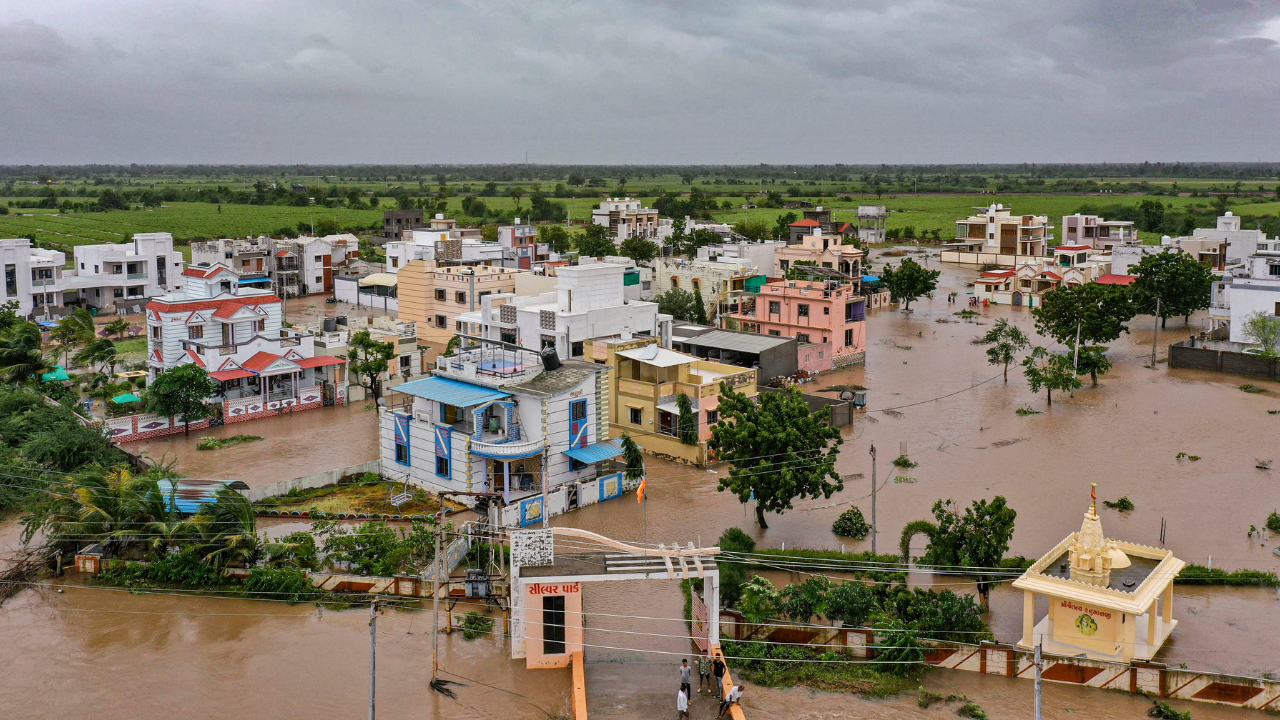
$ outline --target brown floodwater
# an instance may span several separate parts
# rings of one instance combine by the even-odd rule
[[[251,488],[378,459],[377,414],[361,401],[344,406],[335,406],[264,419],[226,425],[186,436],[179,434],[126,444],[127,448],[145,453],[159,462],[174,462],[177,470],[189,477],[244,481]],[[257,435],[264,439],[215,450],[201,451],[195,447],[203,436],[226,437],[239,434]]]
[[[728,526],[743,527],[763,546],[870,549],[872,541],[854,542],[831,534],[831,522],[852,503],[870,517],[870,441],[878,447],[877,549],[893,553],[904,523],[927,516],[938,498],[962,502],[1002,493],[1019,514],[1011,552],[1037,557],[1078,526],[1094,481],[1101,500],[1128,496],[1137,506],[1131,514],[1100,510],[1108,535],[1157,546],[1162,518],[1167,524],[1166,545],[1187,561],[1229,568],[1280,569],[1275,534],[1248,535],[1280,502],[1276,471],[1255,470],[1255,459],[1280,459],[1280,404],[1280,384],[1209,373],[1148,368],[1152,319],[1142,318],[1110,350],[1115,369],[1072,399],[1055,394],[1053,407],[1031,392],[1016,367],[1006,384],[971,340],[1001,316],[1033,333],[1028,310],[993,306],[974,322],[958,321],[973,270],[945,267],[937,299],[914,302],[911,315],[884,309],[870,313],[868,363],[821,377],[807,392],[842,383],[869,386],[870,411],[847,429],[837,470],[843,475],[864,474],[830,498],[802,501],[756,529],[753,510],[715,488],[720,473],[649,460],[649,499],[644,509],[626,497],[555,518],[553,524],[586,528],[622,539],[709,544]],[[368,611],[333,612],[277,603],[43,588],[24,591],[0,608],[0,687],[5,717],[153,717],[176,712],[211,718],[357,716],[367,711]],[[426,613],[390,612],[379,623],[379,710],[381,717],[536,718],[569,714],[567,672],[523,670],[500,639],[442,638],[442,667],[471,679],[456,703],[429,694],[430,638]],[[616,583],[586,586],[588,680],[593,718],[650,718],[673,711],[678,659],[690,649],[686,640],[637,633],[685,635],[684,623],[613,615],[680,618],[682,599],[676,582]],[[356,405],[214,431],[263,435],[266,441],[201,453],[181,436],[142,444],[157,458],[167,450],[187,475],[240,479],[257,486],[376,458],[375,415]],[[1161,658],[1194,668],[1251,674],[1280,671],[1280,600],[1273,589],[1177,587],[1174,613],[1182,622]],[[878,701],[809,690],[751,688],[745,706],[753,718],[952,718],[955,707],[918,708],[913,695]],[[923,685],[934,692],[968,694],[996,718],[1030,716],[1031,684],[993,676],[931,670]],[[1142,715],[1149,702],[1133,696],[1048,684],[1045,717],[1134,718]],[[993,591],[991,625],[999,640],[1010,641],[1020,634],[1021,597],[1006,587]],[[295,302],[289,312],[337,315],[344,309],[308,300]],[[968,581],[913,576],[913,582],[972,593]],[[1194,316],[1189,327],[1172,319],[1160,342],[1201,329],[1203,320]],[[1196,718],[1238,717],[1241,711],[1194,703]],[[899,474],[888,464],[903,444],[918,467]],[[695,695],[695,717],[713,713],[707,697]],[[1244,381],[1268,388],[1262,395],[1240,392]],[[944,300],[950,289],[962,293],[956,306]],[[9,539],[11,524],[0,524],[0,539]],[[775,583],[799,579],[776,572]],[[1040,413],[1018,416],[1020,406]]]

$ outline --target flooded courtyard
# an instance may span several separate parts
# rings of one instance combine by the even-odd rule
[[[1033,321],[1026,308],[990,307],[972,322],[957,317],[975,270],[945,267],[936,298],[916,301],[909,315],[890,308],[869,314],[867,364],[821,376],[806,392],[849,383],[868,387],[869,410],[846,429],[837,469],[849,482],[831,498],[801,501],[762,530],[754,524],[754,509],[715,489],[719,472],[649,459],[647,515],[630,497],[591,506],[552,520],[625,540],[711,544],[726,527],[742,527],[762,546],[870,550],[872,543],[835,537],[830,524],[852,503],[870,519],[871,442],[878,448],[877,551],[896,552],[901,528],[911,520],[928,519],[935,500],[951,498],[961,504],[1000,493],[1019,514],[1010,552],[1036,558],[1079,526],[1094,481],[1101,501],[1127,496],[1136,506],[1129,514],[1099,507],[1106,534],[1141,544],[1167,546],[1185,561],[1225,568],[1280,569],[1280,536],[1248,533],[1280,505],[1280,470],[1256,470],[1256,460],[1280,457],[1280,391],[1276,383],[1201,372],[1149,368],[1153,321],[1139,317],[1109,351],[1115,369],[1073,398],[1055,393],[1053,406],[1029,390],[1019,368],[1010,368],[1008,384],[972,340],[1002,316],[1033,335]],[[270,602],[134,594],[103,589],[26,589],[0,608],[0,694],[6,698],[5,717],[84,716],[106,718],[150,716],[177,711],[209,718],[357,716],[367,711],[368,610],[334,612]],[[537,718],[569,714],[567,672],[526,672],[501,638],[442,638],[442,667],[467,684],[455,702],[430,693],[430,614],[392,611],[379,620],[379,712],[382,717]],[[586,589],[588,662],[593,718],[647,718],[673,711],[675,666],[688,641],[658,635],[683,635],[682,596],[674,583],[612,583]],[[212,434],[256,434],[267,439],[217,451],[195,451],[196,433],[134,444],[191,476],[236,479],[256,486],[377,458],[376,415],[359,404],[215,429]],[[1280,671],[1280,597],[1274,589],[1176,586],[1174,615],[1182,622],[1159,658],[1174,665],[1252,675]],[[752,688],[744,705],[752,718],[921,718],[954,716],[954,707],[917,708],[914,695],[876,701],[809,690]],[[1030,715],[1031,684],[989,676],[932,670],[923,685],[936,693],[967,693],[995,718]],[[1143,698],[1048,684],[1045,717],[1134,718],[1150,705]],[[1005,586],[993,591],[990,621],[998,640],[1009,642],[1020,636],[1022,597]],[[1160,345],[1202,328],[1171,318]],[[1239,717],[1240,711],[1197,704],[1196,718]],[[918,467],[899,473],[889,463],[903,447]],[[941,577],[934,586],[971,593],[971,582]],[[707,718],[715,711],[696,697],[694,716]],[[1249,395],[1237,387],[1249,381],[1267,390]],[[950,291],[960,292],[960,303],[946,303]],[[311,312],[341,311],[322,303]]]

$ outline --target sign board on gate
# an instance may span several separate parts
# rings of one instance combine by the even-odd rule
[[[692,636],[695,644],[703,653],[709,649],[709,619],[707,607],[697,592],[691,589],[691,596]]]

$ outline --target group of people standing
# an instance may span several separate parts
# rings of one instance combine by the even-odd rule
[[[742,685],[734,685],[726,693],[723,689],[726,666],[721,657],[712,658],[705,650],[697,658],[697,668],[699,680],[698,694],[702,693],[704,686],[708,694],[714,694],[720,701],[717,718],[722,718],[732,706],[740,702],[743,692]],[[680,668],[680,689],[677,699],[678,720],[685,720],[689,719],[689,703],[693,668],[689,664],[689,660],[683,659]]]

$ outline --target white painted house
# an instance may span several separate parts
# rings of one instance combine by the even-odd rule
[[[1245,322],[1254,314],[1260,312],[1269,315],[1280,316],[1280,240],[1258,242],[1256,253],[1247,258],[1243,268],[1229,270],[1223,279],[1213,283],[1211,296],[1210,321],[1212,328],[1230,325],[1229,340],[1238,343],[1251,343],[1255,342],[1244,333]]]
[[[480,309],[459,315],[457,321],[467,324],[478,337],[507,343],[536,351],[554,347],[559,357],[582,357],[585,340],[618,335],[626,332],[657,337],[663,346],[670,346],[671,316],[659,314],[657,302],[626,299],[626,275],[630,269],[620,264],[600,262],[561,267],[556,268],[556,290],[531,297],[511,294],[496,294],[482,297]]]
[[[272,293],[239,285],[237,273],[220,264],[205,268],[190,267],[183,271],[184,292],[156,298],[146,305],[148,348],[147,366],[149,382],[160,373],[190,362],[206,369],[220,384],[219,395],[227,422],[270,415],[283,410],[301,410],[332,403],[345,404],[347,381],[345,359],[316,354],[312,335],[282,326],[282,300]]]
[[[622,475],[604,463],[622,454],[618,442],[609,440],[608,401],[610,367],[570,359],[545,367],[538,353],[513,345],[480,340],[447,356],[438,357],[433,376],[404,383],[396,388],[408,401],[402,407],[380,409],[382,471],[386,476],[437,492],[490,493],[501,508],[501,522],[507,526],[528,526],[580,506],[616,497],[622,493]],[[469,505],[477,505],[478,495],[460,495],[453,498]]]
[[[63,278],[64,253],[56,251],[32,247],[31,241],[26,238],[0,239],[0,262],[3,266],[4,282],[0,289],[0,303],[17,301],[19,314],[26,316],[39,311],[48,306],[58,306],[63,304],[61,283]]]

